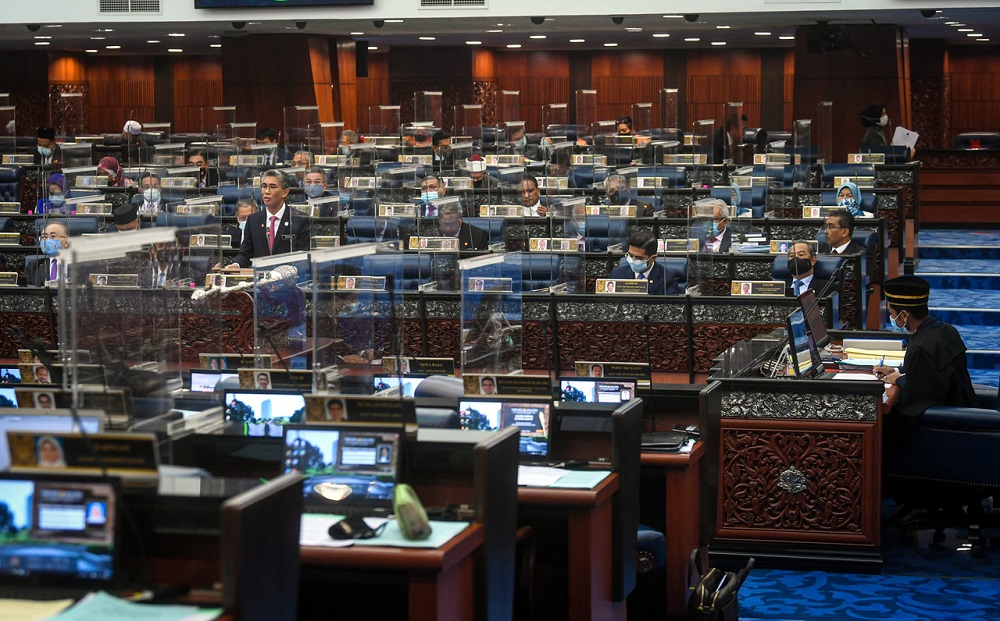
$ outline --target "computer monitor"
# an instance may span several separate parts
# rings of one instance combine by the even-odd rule
[[[808,377],[819,364],[818,350],[807,332],[807,324],[804,312],[800,307],[789,314],[786,324],[788,340],[790,363],[795,378]]]
[[[17,384],[21,383],[21,374],[20,367],[14,363],[10,365],[0,365],[0,384]]]
[[[79,410],[75,421],[68,409],[54,409],[50,407],[45,409],[37,408],[18,409],[8,408],[0,408],[0,471],[10,468],[10,456],[6,431],[53,432],[79,432],[80,426],[89,434],[102,432],[104,424],[104,414],[99,410]]]
[[[210,370],[192,369],[190,373],[190,390],[193,392],[213,392],[218,382],[224,380],[238,377],[238,373],[229,373],[216,370]]]
[[[560,384],[560,400],[590,403],[608,403],[615,404],[628,401],[635,397],[636,391],[636,381],[628,379],[600,378],[585,378],[576,377],[568,379],[561,379]]]
[[[552,406],[551,400],[528,397],[523,398],[503,397],[483,398],[464,397],[459,402],[460,428],[466,430],[481,430],[494,431],[513,426],[520,428],[520,453],[522,460],[533,461],[546,461],[550,452],[550,418]]]
[[[396,375],[375,375],[373,378],[373,385],[374,393],[378,396],[400,396],[400,385],[402,396],[409,397],[414,397],[417,386],[428,376],[424,375],[405,374],[400,377]]]
[[[814,343],[817,349],[824,348],[831,341],[821,314],[817,298],[814,290],[810,289],[806,289],[798,298],[806,318],[808,329]]]
[[[224,421],[239,424],[242,435],[282,437],[282,429],[284,425],[304,422],[305,398],[299,391],[255,390],[236,389],[224,392]]]

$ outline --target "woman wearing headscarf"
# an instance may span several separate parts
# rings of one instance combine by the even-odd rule
[[[861,114],[861,125],[866,128],[861,145],[862,146],[884,146],[888,144],[883,129],[888,123],[888,117],[883,104],[872,104],[863,110]]]
[[[121,167],[117,159],[111,156],[106,156],[101,159],[98,164],[98,169],[100,173],[106,175],[109,179],[109,186],[114,187],[127,187],[135,184],[132,180],[124,177]]]
[[[64,202],[71,195],[67,181],[63,174],[59,173],[54,173],[47,179],[47,196],[38,199],[36,206],[36,214],[53,213],[61,213],[65,211]]]
[[[847,210],[854,216],[859,216],[865,214],[861,208],[861,191],[854,182],[846,181],[839,186],[837,194],[837,206]]]

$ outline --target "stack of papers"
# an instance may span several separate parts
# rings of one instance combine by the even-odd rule
[[[112,596],[103,592],[88,595],[74,606],[51,618],[55,621],[93,621],[99,619],[140,619],[144,621],[210,621],[219,617],[223,613],[221,608],[204,609],[192,606],[145,604],[129,602]]]

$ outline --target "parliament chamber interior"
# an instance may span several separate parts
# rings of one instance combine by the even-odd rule
[[[880,1],[863,9],[801,3],[747,7],[726,1],[699,15],[645,0],[623,7],[446,0],[60,0],[7,9],[0,22],[0,502],[0,614],[34,599],[39,620],[64,609],[83,618],[141,617],[143,606],[224,619],[711,619],[740,601],[745,618],[778,621],[810,616],[778,605],[775,571],[895,576],[900,548],[955,544],[970,563],[989,563],[999,471],[985,458],[1000,448],[996,279],[1000,134],[997,45],[1000,11],[948,5],[922,10]]]

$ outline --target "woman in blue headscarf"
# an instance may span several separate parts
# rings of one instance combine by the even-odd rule
[[[66,179],[62,173],[54,173],[47,179],[47,196],[38,199],[36,209],[36,214],[53,213],[63,213],[65,210],[65,199],[70,197],[69,187]]]
[[[854,182],[846,181],[839,186],[837,194],[837,206],[847,210],[854,216],[859,216],[865,214],[861,208],[861,193],[857,185]]]

